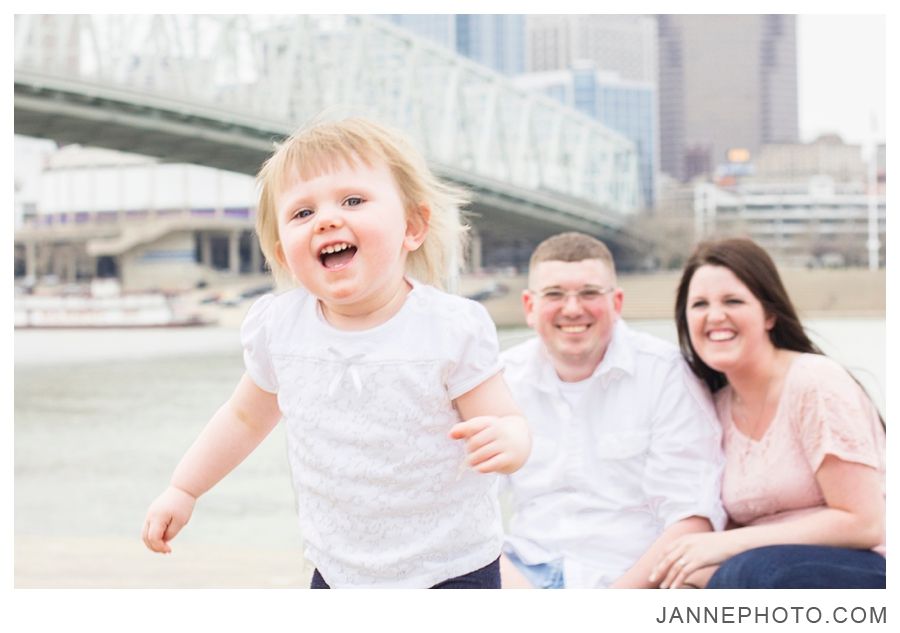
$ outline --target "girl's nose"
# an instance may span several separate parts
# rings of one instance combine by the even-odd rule
[[[343,225],[342,217],[338,211],[326,207],[318,209],[315,228],[315,232],[319,233],[339,228]]]

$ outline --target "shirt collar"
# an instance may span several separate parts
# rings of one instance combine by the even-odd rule
[[[615,323],[611,339],[603,358],[593,374],[593,378],[607,375],[611,377],[618,374],[634,375],[636,363],[634,349],[629,343],[628,337],[629,329],[623,319],[619,318]]]
[[[620,317],[614,326],[612,337],[603,358],[591,376],[591,380],[601,378],[608,380],[618,375],[634,375],[636,362],[634,350],[628,341],[628,334],[629,328]],[[540,338],[536,336],[536,348],[528,372],[528,377],[533,387],[542,391],[554,391],[558,377],[550,356]]]

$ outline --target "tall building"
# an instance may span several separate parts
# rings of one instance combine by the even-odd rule
[[[460,14],[454,15],[388,14],[382,17],[420,36],[427,38],[479,63],[507,75],[514,75],[525,71],[525,15]]]
[[[602,70],[617,73],[622,79],[636,81],[655,82],[657,78],[657,43],[656,22],[653,16],[639,15],[528,15],[527,20],[528,56],[528,71],[537,72],[567,69],[582,62],[591,62]]]
[[[660,160],[662,170],[685,182],[697,175],[712,173],[718,165],[725,162],[728,151],[734,149],[747,150],[752,161],[763,144],[798,142],[796,17],[792,15],[659,15],[658,19]]]
[[[468,15],[464,14],[456,16],[456,50],[461,54],[507,75],[515,75],[525,71],[525,15]]]
[[[598,70],[592,62],[577,62],[572,69],[530,73],[515,78],[517,85],[527,89],[541,92],[598,120],[609,128],[623,135],[635,144],[638,159],[639,181],[642,208],[651,208],[655,205],[658,168],[658,132],[656,120],[656,86],[649,82],[622,79],[615,73]]]

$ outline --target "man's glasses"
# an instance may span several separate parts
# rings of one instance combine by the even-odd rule
[[[558,288],[551,288],[540,291],[532,291],[545,302],[552,304],[562,303],[566,301],[570,295],[574,295],[581,304],[589,304],[598,301],[605,295],[615,290],[615,287],[593,287],[589,286],[578,290],[565,291]]]

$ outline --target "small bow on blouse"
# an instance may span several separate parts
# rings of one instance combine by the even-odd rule
[[[358,372],[354,364],[359,362],[364,356],[364,354],[356,354],[345,358],[337,349],[329,346],[328,351],[332,353],[336,358],[338,362],[342,365],[340,371],[334,377],[329,386],[327,393],[328,397],[333,397],[345,376],[349,375],[358,395],[362,394],[362,383]]]

